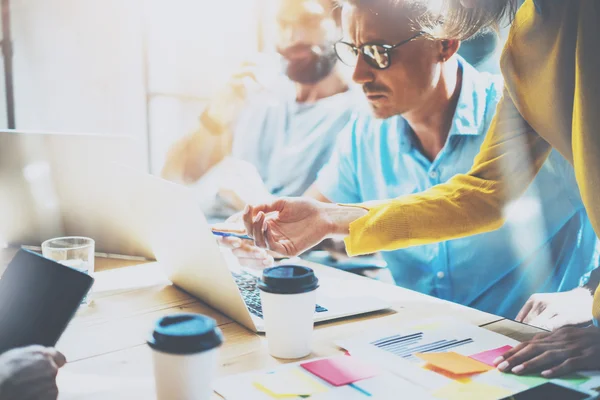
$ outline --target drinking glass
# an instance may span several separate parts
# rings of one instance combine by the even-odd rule
[[[42,253],[44,257],[55,261],[89,275],[94,275],[94,259],[95,243],[93,239],[85,237],[61,237],[47,240],[42,243]],[[83,300],[81,304],[89,305],[90,301],[89,293]]]

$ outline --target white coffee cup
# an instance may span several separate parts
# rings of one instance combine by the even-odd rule
[[[157,400],[207,400],[211,398],[217,368],[219,347],[223,341],[222,334],[213,319],[199,314],[175,314],[159,319],[147,343],[153,350],[153,358]]]
[[[311,353],[312,332],[314,327],[314,316],[316,305],[316,290],[318,286],[318,280],[313,270],[307,267],[294,265],[281,265],[276,267],[265,269],[261,280],[258,285],[261,293],[262,310],[269,353],[274,357],[285,359],[295,359],[305,357]]]

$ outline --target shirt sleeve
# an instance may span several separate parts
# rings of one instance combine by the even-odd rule
[[[505,90],[485,140],[470,172],[456,176],[444,184],[438,185],[422,193],[398,198],[390,201],[364,203],[369,213],[350,224],[350,234],[345,240],[348,255],[356,255],[384,250],[392,250],[459,238],[498,229],[503,223],[503,208],[506,203],[522,194],[527,188],[550,153],[551,146],[533,131],[519,113],[507,91]]]
[[[360,194],[357,176],[356,149],[355,142],[357,121],[352,120],[338,137],[336,144],[331,157],[324,167],[319,171],[315,184],[320,193],[333,203],[358,203],[362,201]]]

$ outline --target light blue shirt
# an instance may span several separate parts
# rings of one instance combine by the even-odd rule
[[[572,167],[558,153],[553,152],[526,193],[506,210],[507,223],[499,230],[462,239],[382,253],[398,285],[513,319],[532,293],[565,291],[577,287],[581,276],[590,270],[596,239],[580,199]],[[494,114],[496,105],[502,92],[502,84],[488,74],[480,73],[461,60],[463,71],[462,89],[447,143],[432,163],[414,146],[412,130],[401,116],[380,121],[367,114],[359,115],[340,137],[332,158],[319,174],[316,187],[333,203],[355,203],[393,198],[423,191],[448,180],[456,174],[468,172],[479,150]]]
[[[253,98],[243,112],[234,130],[232,156],[249,162],[257,168],[270,193],[279,196],[300,196],[314,183],[318,172],[329,159],[333,150],[338,135],[349,122],[356,107],[364,107],[364,101],[356,90],[352,90],[321,99],[313,103],[297,103],[294,84],[282,75],[273,88]]]

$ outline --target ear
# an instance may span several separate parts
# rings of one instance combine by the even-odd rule
[[[443,39],[445,40],[439,40],[439,53],[440,61],[443,62],[447,61],[450,58],[457,52],[460,46],[460,40]]]

